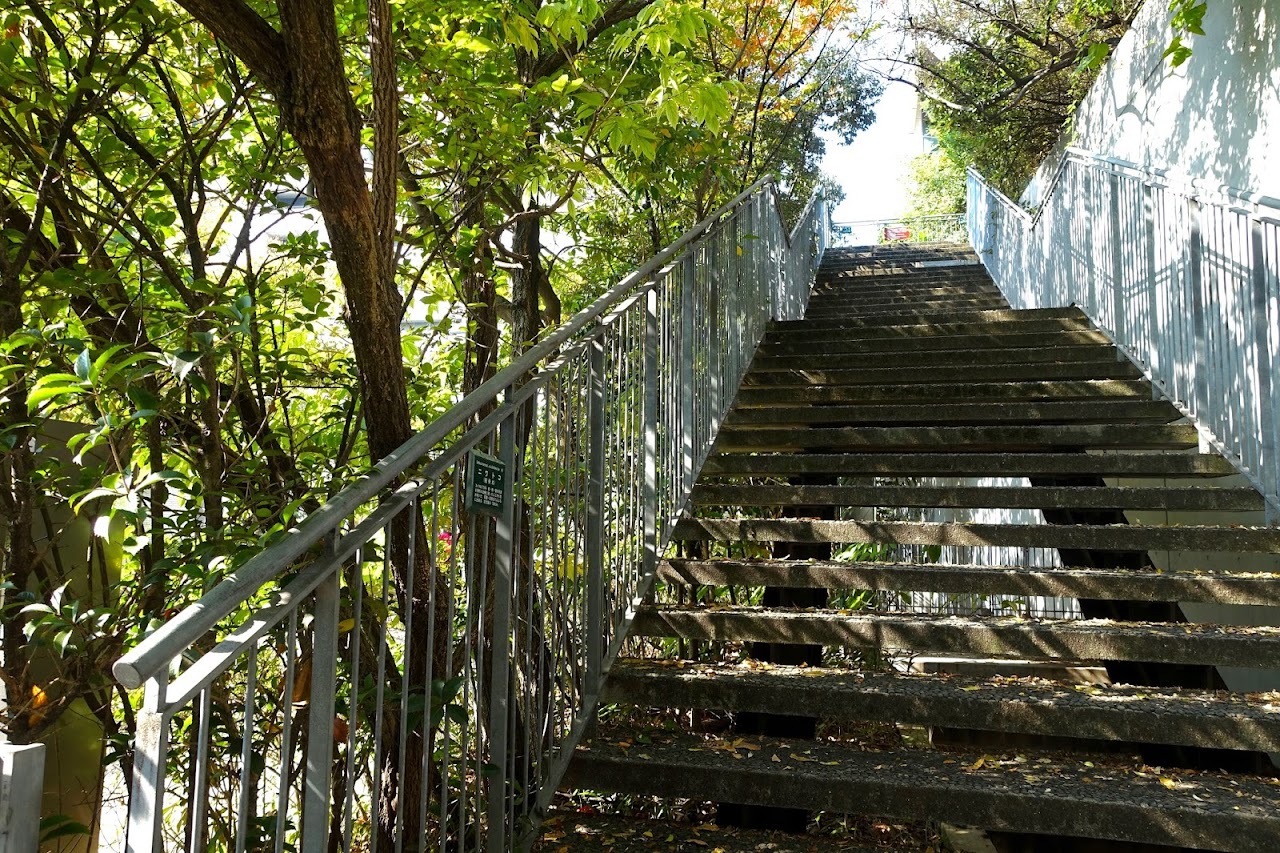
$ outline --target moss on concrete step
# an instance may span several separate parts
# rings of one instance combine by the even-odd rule
[[[729,518],[725,519],[686,519],[678,522],[672,537],[674,541],[875,543],[921,545],[1001,546],[1107,550],[1163,550],[1280,553],[1280,528],[1217,526],[1158,527],[1131,525],[1067,525],[835,521],[784,519]]]
[[[1212,691],[1109,685],[1066,684],[1034,678],[967,678],[934,674],[870,673],[764,664],[741,665],[625,660],[615,665],[606,683],[603,701],[628,703],[643,707],[698,708],[743,712],[797,714],[835,720],[877,720],[918,725],[1245,750],[1280,751],[1280,707],[1272,696],[1254,698]]]
[[[975,757],[920,751],[885,752],[767,739],[719,740],[675,734],[656,736],[651,744],[594,741],[579,748],[569,772],[569,784],[597,790],[884,815],[909,820],[928,820],[1048,834],[1160,843],[1243,853],[1271,853],[1280,848],[1280,788],[1259,780],[1209,773],[1171,772],[1079,762],[1057,756],[1042,762],[1015,753]]]
[[[841,427],[818,427],[806,429],[779,427],[723,427],[716,441],[715,451],[837,448],[843,450],[884,450],[927,447],[946,451],[964,447],[978,450],[1006,450],[1059,446],[1128,449],[1184,449],[1198,446],[1199,436],[1195,427],[1188,424],[1062,424],[1048,425]]]
[[[887,649],[1033,660],[1104,660],[1249,667],[1280,666],[1280,627],[1249,627],[1186,623],[1115,622],[1110,620],[1040,620],[1012,616],[966,617],[893,612],[813,610],[735,606],[708,607],[659,605],[641,607],[631,627],[635,635],[731,642],[755,642],[820,645],[833,647]]]
[[[764,407],[735,407],[725,420],[726,426],[795,425],[805,424],[886,425],[934,424],[943,425],[967,425],[1017,423],[1126,423],[1145,422],[1168,423],[1182,419],[1182,414],[1169,402],[1138,399],[1105,399],[1099,400],[1083,400],[1048,402],[903,403],[892,405],[865,403],[854,405],[813,405],[808,401]]]
[[[690,560],[672,559],[659,564],[658,578],[668,583],[725,586],[773,586],[803,588],[931,591],[954,594],[1056,596],[1109,600],[1183,601],[1249,605],[1280,605],[1280,574],[1266,572],[1234,573],[1223,571],[1174,571],[1166,572],[1087,568],[1042,568],[930,563],[896,563],[769,560]]]
[[[691,502],[696,506],[810,506],[1045,509],[1143,509],[1193,511],[1261,511],[1264,503],[1261,495],[1251,488],[1111,488],[1103,487],[877,486],[743,485],[701,484],[694,489]]]
[[[834,476],[882,475],[889,476],[983,476],[1004,477],[1038,475],[1053,476],[1083,475],[1149,477],[1218,477],[1237,473],[1232,465],[1217,454],[1157,454],[1130,452],[1089,453],[1077,452],[1039,453],[868,453],[837,454],[771,453],[743,454],[716,454],[707,459],[702,470],[703,476],[720,475],[782,476],[804,474],[826,474]]]

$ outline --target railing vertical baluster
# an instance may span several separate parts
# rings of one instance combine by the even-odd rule
[[[126,846],[127,853],[158,853],[162,836],[163,804],[167,764],[169,718],[166,708],[167,703],[168,673],[166,669],[146,682],[143,708],[136,720],[135,750]]]
[[[328,830],[330,788],[334,739],[333,735],[336,697],[337,662],[339,638],[338,626],[341,572],[336,569],[316,588],[314,604],[313,639],[307,746],[302,811],[302,850],[323,850]],[[326,548],[327,555],[336,551],[338,539],[336,532],[330,534]]]
[[[721,321],[720,294],[722,289],[725,228],[721,227],[715,231],[711,240],[706,311],[709,322],[707,332],[709,362],[710,392],[709,433],[714,434],[720,422],[721,400],[723,392],[722,359],[724,348],[721,338]]]
[[[257,672],[258,651],[256,643],[247,656],[247,668],[245,688],[244,715],[241,731],[242,742],[240,787],[238,791],[234,849],[236,853],[246,853],[249,833],[252,779],[251,765],[254,757],[252,732],[254,713],[256,706]]]
[[[1191,197],[1188,201],[1190,233],[1188,245],[1189,280],[1192,302],[1192,327],[1194,354],[1191,366],[1193,373],[1193,397],[1192,410],[1203,413],[1207,410],[1208,396],[1207,330],[1206,325],[1203,284],[1203,243],[1201,213],[1201,205],[1197,199]],[[1201,452],[1208,450],[1202,443]]]
[[[682,465],[681,488],[678,497],[682,499],[691,489],[694,475],[694,440],[696,398],[694,393],[695,373],[695,344],[697,332],[694,322],[696,307],[696,269],[693,251],[682,262],[682,282],[679,324],[680,336],[680,383],[682,396],[681,401],[680,436]]]
[[[1165,385],[1160,375],[1162,362],[1160,357],[1162,330],[1159,313],[1161,303],[1157,276],[1155,210],[1154,189],[1149,181],[1143,180],[1142,185],[1143,209],[1142,233],[1144,244],[1143,249],[1146,279],[1148,283],[1148,347],[1145,355],[1147,366],[1151,373],[1153,398],[1160,399]]]
[[[196,708],[196,750],[192,780],[189,822],[187,829],[187,848],[190,853],[200,853],[207,847],[208,817],[208,795],[209,791],[208,774],[212,704],[211,687],[206,687],[200,694]]]
[[[1253,319],[1253,344],[1255,351],[1254,366],[1259,408],[1261,445],[1260,452],[1261,469],[1256,473],[1264,488],[1266,523],[1270,525],[1280,524],[1280,462],[1276,456],[1278,423],[1273,373],[1276,361],[1272,338],[1273,314],[1269,305],[1265,246],[1262,222],[1255,217],[1250,219],[1251,301]]]
[[[489,763],[499,769],[488,782],[486,849],[491,853],[505,853],[508,849],[506,817],[509,775],[509,763],[507,759],[511,616],[512,572],[515,555],[513,544],[515,540],[515,492],[517,481],[515,445],[520,407],[516,407],[512,414],[503,420],[499,429],[499,456],[505,468],[505,482],[503,486],[503,507],[496,521],[493,600],[493,618],[489,629],[491,633],[491,673],[489,703]],[[509,389],[506,394],[510,397],[514,389]]]
[[[1113,336],[1117,342],[1126,341],[1125,326],[1124,258],[1121,249],[1123,244],[1121,214],[1121,176],[1113,170],[1109,175],[1110,191],[1110,250],[1112,265],[1112,316]],[[1123,363],[1128,347],[1121,342],[1116,348],[1116,360]]]
[[[603,342],[599,336],[591,340],[589,353],[588,440],[587,524],[586,535],[587,594],[586,611],[586,682],[584,694],[598,695],[603,662],[604,490],[605,460],[605,351]]]
[[[656,283],[645,295],[645,304],[643,400],[643,479],[642,492],[644,545],[643,550],[642,580],[647,581],[656,571],[658,550],[657,477],[658,376],[658,297]]]

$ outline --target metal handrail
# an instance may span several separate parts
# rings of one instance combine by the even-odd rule
[[[767,320],[800,317],[826,240],[824,204],[813,199],[790,234],[783,226],[772,181],[755,184],[701,222],[485,384],[117,662],[113,670],[125,686],[147,688],[137,722],[127,846],[130,853],[153,853],[178,840],[188,850],[205,849],[212,831],[228,849],[283,849],[287,838],[305,851],[352,847],[360,833],[391,831],[384,844],[501,851],[523,848],[593,714],[601,681],[617,653]],[[479,453],[495,459],[504,487],[497,505],[463,507],[464,481]],[[236,726],[242,751],[237,765],[210,753],[214,724]],[[189,762],[174,776],[168,740],[177,733],[188,740]],[[166,819],[165,796],[180,800]],[[485,407],[492,411],[458,435]]]
[[[971,168],[968,174],[968,229],[972,243],[1003,293],[1015,308],[1076,305],[1150,378],[1156,390],[1195,422],[1205,443],[1218,448],[1265,497],[1268,523],[1280,522],[1280,423],[1273,372],[1280,347],[1280,199],[1075,148],[1067,148],[1047,180],[1039,208],[1032,213],[1004,196]]]
[[[372,467],[369,473],[345,488],[272,545],[250,559],[192,605],[165,623],[113,664],[112,673],[125,688],[136,689],[162,669],[180,651],[186,649],[322,539],[338,523],[375,496],[483,408],[498,399],[505,387],[536,368],[563,344],[598,318],[718,222],[725,214],[775,179],[765,176],[698,223],[588,306],[477,388],[465,398]]]

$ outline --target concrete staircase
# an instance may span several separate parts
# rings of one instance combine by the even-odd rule
[[[1261,753],[1280,753],[1280,695],[1228,692],[1217,675],[1219,667],[1280,669],[1280,629],[1185,622],[1176,603],[1280,605],[1279,529],[1249,526],[1263,507],[1256,491],[1219,483],[1235,469],[1202,447],[1197,433],[1075,309],[1011,311],[969,249],[941,244],[828,252],[805,320],[773,324],[757,353],[675,535],[680,551],[660,566],[660,594],[635,617],[634,652],[610,671],[604,700],[618,705],[572,760],[567,785],[594,791],[743,805],[721,816],[783,809],[857,814],[990,829],[1004,849],[1155,849],[1137,844],[1229,851],[1280,851],[1280,782]],[[603,836],[578,815],[539,849],[696,849],[654,841],[649,829],[610,818]],[[801,836],[784,843],[735,830],[697,845],[730,850],[847,849]],[[737,726],[714,735],[680,729],[659,708],[695,709]],[[842,735],[867,721],[917,735],[885,747]],[[1076,611],[1031,618],[1038,595],[1079,602]],[[1069,674],[1083,663],[1107,669],[1103,683],[1071,683]],[[1223,754],[1261,774],[1193,768]],[[1124,511],[1196,521],[1177,525],[1128,523]],[[1177,566],[1176,555],[1201,554],[1194,568],[1155,568],[1150,551]],[[952,662],[926,673],[911,665],[924,654]],[[1035,556],[1024,565],[983,559],[986,554]],[[639,839],[640,846],[609,845],[600,839]],[[957,739],[919,737],[959,731]]]

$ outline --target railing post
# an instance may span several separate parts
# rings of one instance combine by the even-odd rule
[[[1125,352],[1129,348],[1126,342],[1124,316],[1124,267],[1121,249],[1122,245],[1121,207],[1120,203],[1121,177],[1113,170],[1110,174],[1110,233],[1112,269],[1112,313],[1113,337],[1117,343],[1116,352],[1116,360],[1122,363],[1125,359]]]
[[[646,581],[655,573],[657,565],[657,528],[658,524],[657,487],[657,442],[659,366],[658,361],[658,297],[656,284],[649,288],[645,296],[644,388],[643,411],[643,462],[644,480],[642,488],[643,516],[643,577]]]
[[[1201,205],[1196,198],[1188,198],[1188,209],[1190,229],[1188,250],[1190,283],[1192,302],[1192,324],[1194,348],[1193,370],[1194,396],[1190,409],[1203,422],[1207,420],[1207,414],[1211,409],[1208,405],[1208,376],[1205,309],[1203,286],[1203,243],[1201,219]],[[1208,452],[1202,438],[1200,452]]]
[[[603,670],[604,505],[604,491],[605,363],[603,340],[598,336],[591,340],[589,353],[590,381],[588,404],[588,495],[586,539],[587,572],[586,609],[586,682],[584,693],[594,695],[598,693]]]
[[[498,451],[505,470],[502,510],[495,523],[495,553],[491,642],[491,673],[489,703],[489,763],[498,769],[488,784],[486,850],[490,853],[503,853],[509,849],[506,823],[510,767],[507,760],[509,703],[512,567],[514,563],[516,463],[515,443],[520,407],[516,408],[499,426]],[[507,388],[507,397],[511,396],[514,389]]]
[[[1266,257],[1262,223],[1255,217],[1250,219],[1251,263],[1251,302],[1255,356],[1254,363],[1259,409],[1259,426],[1260,438],[1258,479],[1264,487],[1266,521],[1268,525],[1280,524],[1280,461],[1276,458],[1278,422],[1273,374],[1275,367],[1275,348],[1280,342],[1274,339],[1274,316],[1268,299]]]
[[[3,743],[0,747],[0,850],[4,853],[36,853],[39,840],[39,829],[44,781],[45,747],[41,744],[18,745]]]
[[[325,850],[329,824],[329,811],[333,758],[339,630],[340,571],[335,570],[316,588],[314,600],[312,657],[301,830],[302,851]],[[337,531],[330,531],[325,544],[326,556],[331,556],[338,546]],[[411,520],[407,527],[411,537],[416,529]]]
[[[723,375],[722,356],[720,295],[724,276],[724,257],[723,244],[728,230],[720,226],[710,241],[710,250],[707,303],[709,355],[708,371],[710,376],[710,409],[711,433],[714,433],[720,422],[724,379]]]
[[[126,842],[126,853],[157,853],[160,849],[164,792],[166,778],[169,720],[165,706],[167,702],[168,673],[167,668],[146,682],[143,708],[136,720],[135,750]]]
[[[680,351],[681,403],[680,434],[682,466],[681,490],[679,496],[681,500],[690,493],[694,477],[695,457],[694,439],[696,402],[694,393],[695,371],[694,367],[696,330],[694,323],[696,304],[696,268],[693,251],[685,256],[682,266],[681,314],[679,320],[681,332]]]
[[[1154,189],[1149,181],[1143,180],[1143,224],[1144,258],[1146,266],[1146,280],[1148,287],[1148,310],[1149,336],[1147,357],[1147,364],[1152,380],[1153,398],[1160,399],[1165,383],[1160,377],[1161,364],[1159,355],[1160,345],[1159,335],[1162,328],[1159,315],[1160,305],[1158,290],[1159,283],[1156,267],[1156,241]]]

